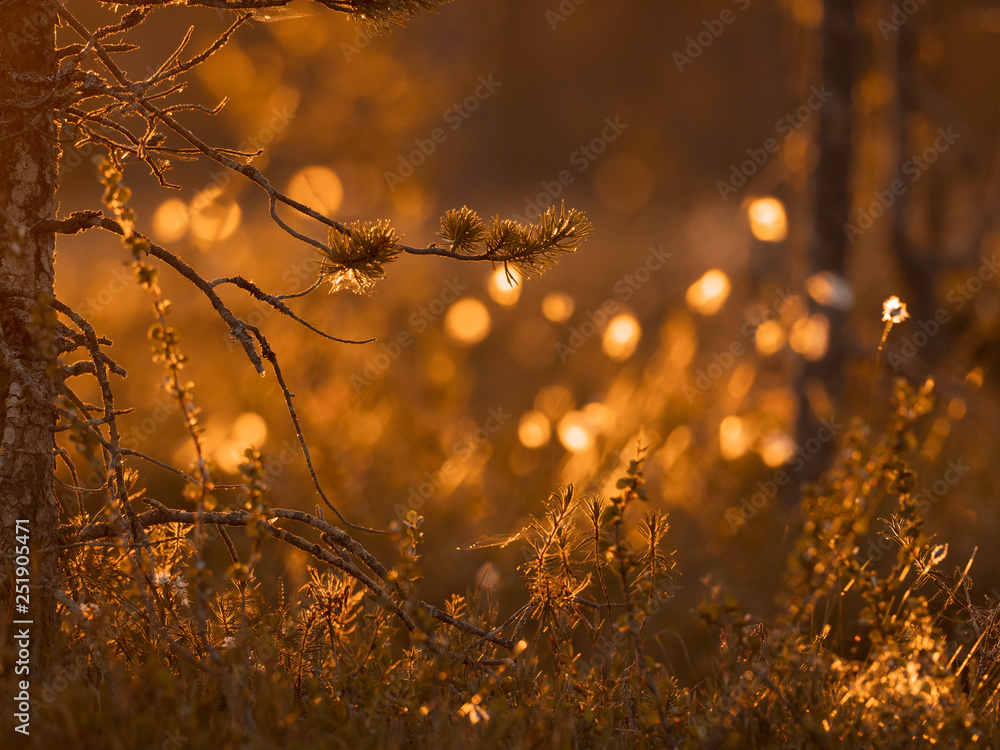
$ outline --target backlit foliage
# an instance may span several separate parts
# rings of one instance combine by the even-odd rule
[[[450,250],[467,255],[476,255],[496,263],[503,263],[504,267],[512,266],[527,277],[538,277],[564,253],[574,253],[594,229],[584,214],[574,209],[563,208],[548,207],[534,225],[524,225],[514,220],[495,217],[489,224],[485,224],[476,213],[467,207],[448,211],[442,218],[439,236],[448,243]]]
[[[983,745],[995,730],[997,650],[1000,634],[997,602],[973,606],[968,564],[947,571],[947,546],[928,538],[907,457],[919,419],[932,408],[932,384],[915,391],[900,380],[894,387],[894,412],[880,438],[872,443],[858,424],[843,441],[835,467],[807,494],[806,523],[780,576],[778,616],[763,622],[744,612],[737,599],[712,585],[698,612],[716,644],[711,677],[695,687],[682,687],[648,651],[647,621],[655,614],[680,617],[672,603],[683,579],[683,562],[665,548],[671,532],[662,514],[644,509],[646,447],[638,441],[612,496],[579,496],[572,485],[557,491],[513,540],[523,546],[526,603],[511,615],[502,615],[489,587],[450,598],[444,613],[515,643],[510,651],[471,633],[429,623],[409,633],[382,600],[342,571],[312,567],[298,591],[265,594],[250,564],[234,563],[221,577],[206,580],[204,641],[193,619],[198,585],[193,524],[169,523],[151,529],[148,540],[158,551],[159,566],[147,582],[154,609],[148,610],[121,546],[68,546],[64,658],[78,667],[76,680],[42,691],[47,734],[75,744],[97,729],[95,713],[85,709],[95,693],[118,698],[102,702],[101,724],[127,745],[153,729],[152,718],[124,721],[130,702],[156,705],[161,724],[201,745],[213,743],[224,732],[249,747],[310,747],[319,732],[344,748],[360,742],[405,746],[434,743],[522,747],[549,742],[584,747],[748,747],[867,746],[908,747],[918,744]],[[411,511],[393,533],[399,560],[385,580],[412,593],[420,587],[423,518]],[[268,489],[260,471],[267,458],[249,450],[242,469],[244,506],[255,520],[246,530],[268,524]],[[894,563],[887,569],[861,546],[870,524],[879,526]],[[69,534],[83,534],[96,520],[82,516]],[[64,705],[76,706],[72,724],[56,718]],[[193,665],[207,651],[213,655],[209,671]]]
[[[57,80],[58,120],[77,145],[100,144],[103,210],[72,213],[58,231],[115,234],[109,250],[138,286],[137,331],[110,342],[85,315],[57,302],[51,327],[82,360],[62,363],[69,385],[59,399],[57,490],[61,506],[57,672],[39,684],[32,725],[40,747],[434,748],[831,747],[996,746],[1000,673],[1000,596],[973,585],[973,556],[956,554],[964,539],[942,539],[925,488],[945,479],[943,440],[976,404],[967,395],[990,381],[990,369],[967,367],[961,396],[947,379],[897,379],[883,398],[877,373],[891,327],[910,317],[897,298],[885,310],[866,420],[829,428],[837,458],[817,482],[799,488],[817,453],[795,442],[794,367],[821,358],[836,341],[827,317],[768,276],[748,292],[738,264],[708,249],[759,240],[781,257],[797,211],[776,198],[748,199],[746,232],[719,230],[714,212],[678,234],[701,237],[704,253],[690,269],[666,269],[609,251],[557,291],[518,282],[540,276],[594,233],[585,213],[553,204],[532,223],[481,216],[466,206],[439,214],[414,180],[392,194],[418,221],[334,219],[349,191],[326,165],[330,201],[282,194],[258,168],[263,150],[209,145],[179,123],[177,113],[218,111],[177,100],[185,73],[221,52],[239,27],[280,18],[284,0],[187,0],[234,16],[230,30],[187,60],[188,37],[161,65],[135,80],[113,62],[129,50],[117,41],[164,4],[136,0],[114,25],[90,34],[64,7],[62,31],[80,33]],[[262,192],[269,209],[256,219],[217,185],[170,204],[168,228],[200,251],[181,256],[146,237],[124,169],[142,163],[164,187],[172,162],[196,157]],[[322,69],[334,90],[329,110],[351,98],[412,127],[410,104],[379,89],[392,60],[381,52],[353,60],[365,93]],[[317,3],[383,30],[439,3],[432,0],[323,0]],[[845,278],[816,276],[805,284],[813,299],[839,307],[854,294]],[[111,356],[122,352],[149,367],[152,378],[138,366],[120,388],[156,401],[148,416],[115,399],[127,370]],[[453,281],[400,266],[427,254],[462,269]],[[386,286],[400,298],[307,294],[325,284],[364,296]],[[132,316],[124,292],[105,311],[115,326]],[[742,587],[691,573],[708,567],[744,576]],[[760,504],[738,503],[754,483],[776,485]],[[251,361],[245,372],[222,368],[224,346]],[[601,163],[590,174],[605,196],[618,190]],[[415,225],[437,236],[427,247],[403,244]],[[332,320],[358,338],[338,338],[306,320]],[[807,394],[817,412],[833,412],[820,387]],[[483,417],[474,408],[496,394],[508,399]],[[464,271],[478,266],[490,279],[479,288]],[[236,424],[263,424],[252,440]],[[75,65],[92,54],[96,72]]]
[[[358,293],[369,294],[376,281],[383,277],[385,264],[392,261],[402,251],[397,242],[394,230],[383,222],[372,223],[367,222],[353,224],[349,236],[334,230],[330,230],[330,244],[319,270],[321,277],[329,283],[331,292],[350,290]]]

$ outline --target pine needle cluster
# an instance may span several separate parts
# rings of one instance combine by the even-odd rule
[[[329,283],[331,292],[347,290],[368,296],[377,282],[385,276],[385,265],[395,259],[402,251],[394,229],[385,221],[372,222],[355,222],[351,227],[351,232],[348,236],[331,228],[329,235],[329,249],[325,254],[319,270],[320,277]]]
[[[533,278],[540,276],[564,254],[575,252],[594,229],[584,213],[562,206],[557,210],[554,206],[548,208],[533,225],[525,225],[513,220],[494,217],[488,225],[469,207],[450,210],[442,217],[439,235],[445,241],[452,252],[477,256],[515,268],[524,275]]]

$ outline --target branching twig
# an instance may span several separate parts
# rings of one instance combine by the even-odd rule
[[[268,534],[310,554],[317,559],[350,575],[380,597],[380,601],[398,616],[408,630],[416,630],[417,626],[403,608],[393,601],[387,590],[350,561],[336,555],[322,547],[275,525],[269,520],[259,524]],[[150,498],[143,499],[156,508],[137,516],[138,523],[144,528],[167,523],[195,524],[200,514],[202,523],[229,526],[247,526],[254,514],[247,511],[209,512],[199,513],[172,509]],[[457,629],[513,651],[514,642],[503,638],[444,612],[434,606],[413,597],[407,597],[407,604],[422,609],[432,617]],[[119,536],[122,530],[120,522],[112,522],[82,526],[64,526],[60,528],[60,536],[64,544],[76,544]],[[342,539],[345,533],[308,514],[284,509],[269,509],[264,513],[269,519],[284,518],[301,522]],[[374,562],[381,570],[380,577],[386,574],[385,568]]]

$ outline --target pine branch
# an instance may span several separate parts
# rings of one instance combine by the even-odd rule
[[[321,279],[330,283],[332,292],[348,289],[360,294],[369,295],[376,282],[384,277],[384,266],[396,258],[402,250],[394,231],[385,221],[374,222],[356,222],[351,225],[350,234],[343,234],[331,229],[329,235],[329,247],[320,266],[319,273]]]
[[[149,152],[162,150],[160,141],[150,142],[157,125],[162,124],[193,147],[192,154],[198,152],[257,184],[268,195],[270,217],[281,229],[294,238],[317,249],[324,258],[319,279],[330,282],[332,291],[348,289],[361,294],[369,294],[374,284],[384,276],[386,264],[403,252],[416,255],[432,255],[470,261],[487,261],[512,266],[526,276],[536,278],[556,262],[562,253],[575,252],[594,229],[585,215],[574,209],[550,207],[533,226],[495,217],[487,228],[475,212],[465,207],[445,213],[440,234],[450,245],[446,249],[433,244],[423,249],[400,244],[394,230],[385,222],[344,224],[282,194],[256,167],[234,160],[231,150],[212,148],[170,115],[178,106],[161,108],[152,103],[154,95],[146,93],[146,88],[169,79],[219,50],[248,16],[242,15],[205,53],[184,63],[177,62],[188,38],[182,42],[156,75],[134,84],[95,37],[64,7],[59,14],[86,42],[118,84],[102,90],[130,111],[141,111],[147,120],[147,134],[140,141],[103,117],[95,118],[92,112],[83,116],[119,132],[130,141],[120,149],[145,161],[163,185],[167,185],[163,173],[168,163],[152,158]],[[279,203],[328,227],[329,241],[325,243],[292,228],[277,212]],[[392,18],[392,14],[410,13],[428,6],[425,0],[386,0],[382,3],[365,0],[365,12],[371,18]],[[331,4],[327,7],[339,9],[360,7],[361,0]],[[284,2],[258,4],[253,0],[249,4],[229,7],[278,7]],[[89,130],[88,138],[102,140]]]

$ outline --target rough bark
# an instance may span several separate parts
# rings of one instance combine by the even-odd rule
[[[54,27],[55,5],[44,1],[18,0],[0,6],[0,149],[0,359],[0,553],[0,601],[3,605],[1,633],[16,619],[30,619],[31,682],[50,662],[53,646],[55,601],[50,590],[58,571],[57,539],[59,510],[53,486],[55,414],[52,407],[58,387],[52,314],[48,302],[53,296],[54,268],[54,234],[30,231],[37,222],[55,218],[58,150],[53,123],[54,94],[52,80],[56,67]],[[16,521],[27,520],[31,586],[28,612],[18,612],[14,590]]]

